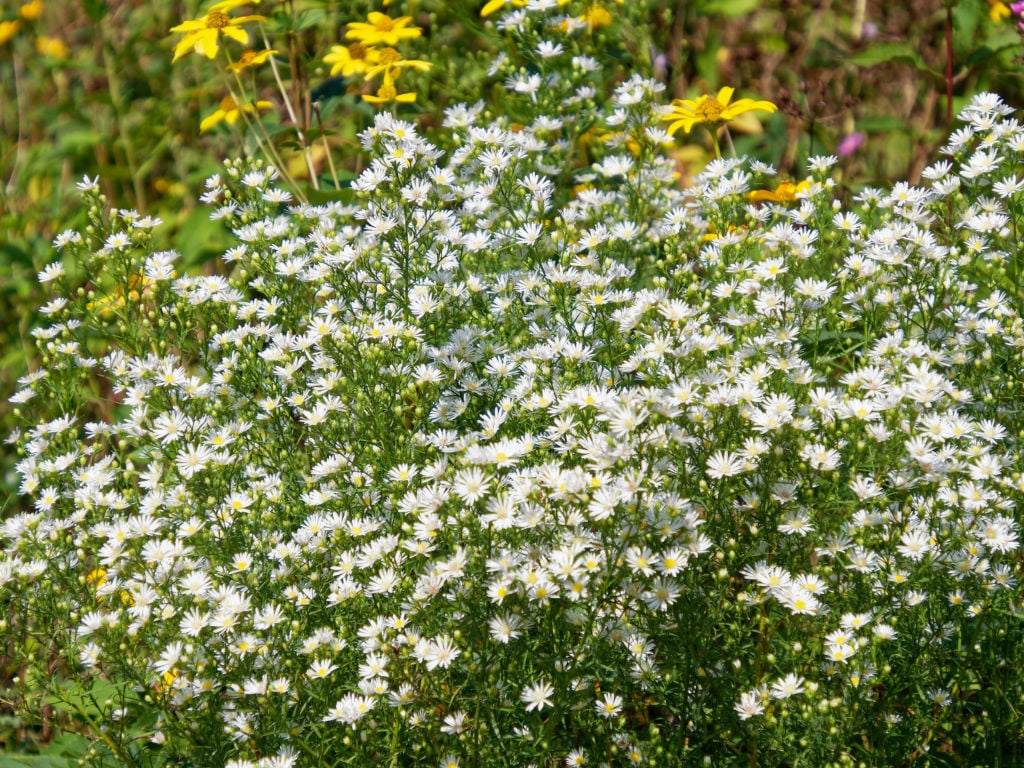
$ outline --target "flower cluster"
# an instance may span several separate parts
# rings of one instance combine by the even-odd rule
[[[413,69],[423,72],[428,71],[432,66],[430,62],[416,59],[406,59],[395,47],[402,41],[420,37],[422,30],[415,26],[410,26],[413,17],[406,16],[394,18],[380,12],[370,12],[367,22],[353,22],[349,24],[346,37],[355,41],[347,46],[335,45],[322,60],[331,66],[330,74],[350,77],[354,75],[361,76],[368,80],[381,75],[381,82],[375,94],[363,94],[363,100],[377,105],[393,102],[410,103],[416,100],[416,92],[399,93],[394,82],[404,69]]]
[[[353,765],[653,765],[665,758],[730,765],[844,762],[865,746],[883,764],[900,764],[926,748],[951,713],[997,712],[1001,688],[966,682],[996,675],[1019,628],[1020,367],[1024,347],[1016,227],[1024,212],[1024,129],[997,96],[977,96],[923,187],[868,188],[846,201],[830,176],[835,157],[812,158],[808,176],[786,189],[765,162],[718,158],[685,190],[662,150],[663,84],[635,74],[601,95],[586,81],[595,61],[579,57],[570,67],[509,74],[508,89],[530,107],[511,119],[486,117],[483,104],[450,106],[436,138],[386,113],[359,137],[368,159],[348,202],[296,203],[267,164],[230,162],[201,198],[236,239],[217,274],[177,274],[175,254],[155,247],[152,219],[105,207],[94,181],[83,181],[91,226],[56,238],[61,258],[39,275],[58,295],[42,309],[50,324],[36,332],[43,364],[14,396],[27,428],[12,438],[31,511],[10,517],[0,530],[0,597],[9,607],[5,627],[41,642],[86,686],[116,680],[124,694],[102,707],[104,748],[128,755],[134,722],[165,755],[242,768],[347,761]],[[514,7],[500,19],[512,37],[562,32],[555,2]],[[566,55],[553,39],[531,39],[528,50],[550,64]],[[87,263],[95,287],[75,291],[63,262]],[[372,17],[360,44],[388,44]],[[587,164],[577,164],[581,125],[590,128]],[[1009,697],[1022,689],[1013,675],[1003,678]]]
[[[0,18],[0,46],[12,40],[24,31],[25,27],[34,28],[43,17],[45,8],[43,0],[31,0],[18,5],[16,14],[12,14],[10,18]],[[54,60],[62,60],[68,57],[68,47],[61,38],[49,35],[37,34],[34,43],[36,53],[44,57]]]

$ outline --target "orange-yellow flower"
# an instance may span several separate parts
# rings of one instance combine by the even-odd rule
[[[408,27],[413,17],[404,16],[393,19],[387,15],[379,12],[369,12],[368,17],[368,23],[362,22],[353,22],[348,24],[347,38],[359,41],[368,46],[380,44],[390,46],[396,46],[400,40],[419,37],[422,33],[418,27]]]
[[[257,109],[266,109],[272,107],[272,103],[264,100],[257,101],[253,104],[239,105],[232,96],[226,96],[220,103],[218,109],[204,119],[200,125],[200,131],[205,132],[222,121],[232,125],[238,121],[243,112],[247,114],[255,113]]]
[[[31,2],[25,3],[19,8],[19,15],[24,19],[30,21],[38,20],[42,16],[43,10],[43,4],[41,0],[31,0]]]
[[[199,19],[188,20],[174,27],[169,31],[184,33],[184,37],[174,47],[174,61],[193,51],[214,59],[219,49],[218,44],[221,36],[230,38],[244,45],[249,43],[249,35],[240,25],[252,21],[264,21],[265,17],[257,15],[251,15],[234,18],[227,15],[227,11],[246,4],[249,0],[224,0],[210,7],[207,13]]]
[[[368,102],[374,104],[384,104],[394,101],[402,103],[411,103],[415,101],[416,96],[415,92],[398,93],[394,84],[394,80],[390,71],[386,71],[382,82],[376,94],[364,94],[363,99]]]
[[[331,66],[330,75],[340,74],[347,77],[357,74],[363,74],[376,63],[379,53],[376,49],[367,46],[362,43],[355,42],[348,46],[333,45],[329,52],[322,60]]]
[[[704,124],[713,128],[730,121],[750,111],[761,111],[774,112],[778,109],[773,103],[763,100],[756,101],[746,98],[730,103],[734,89],[730,87],[723,87],[715,96],[704,95],[695,100],[672,100],[671,110],[662,117],[662,121],[672,121],[667,133],[674,134],[682,127],[685,133],[689,133],[695,124]]]
[[[255,51],[246,49],[241,55],[237,61],[233,62],[226,67],[226,70],[238,73],[246,69],[260,65],[266,62],[269,57],[277,52],[276,48],[259,51]]]
[[[36,39],[36,50],[41,55],[57,59],[63,59],[67,57],[69,53],[68,49],[64,42],[58,38],[41,36]]]
[[[11,21],[0,21],[0,45],[4,44],[14,37],[18,32],[20,28],[20,23],[16,20]]]

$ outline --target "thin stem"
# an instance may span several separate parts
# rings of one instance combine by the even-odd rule
[[[317,122],[317,126],[320,132],[320,138],[323,144],[326,158],[332,178],[335,190],[340,190],[340,183],[334,163],[331,151],[323,126],[319,105],[317,102],[312,102],[312,108]]]
[[[22,72],[22,61],[20,56],[12,54],[12,68],[16,101],[15,117],[18,135],[14,150],[14,156],[11,168],[11,173],[5,187],[5,195],[9,200],[14,190],[16,180],[21,163],[22,147],[26,143],[25,126],[26,121],[22,118],[29,113],[25,107],[23,96],[21,72]]]
[[[269,60],[274,78],[280,92],[287,111],[294,127],[301,146],[312,186],[315,190],[319,190],[319,185],[312,159],[311,150],[295,111],[295,107],[289,97],[282,80],[274,57],[270,55]],[[269,48],[270,44],[265,31],[261,26],[261,32],[265,46]],[[290,55],[294,60],[294,55]]]
[[[724,126],[724,133],[726,140],[728,146],[733,158],[737,158],[737,153],[732,139],[731,134],[727,126]]]
[[[716,159],[721,159],[721,150],[717,134],[717,128],[709,128],[709,132],[711,136]]]
[[[258,108],[254,107],[255,119],[251,118],[246,108],[247,104],[240,97],[246,90],[237,71],[232,70],[235,83],[238,88],[239,96],[235,93],[230,81],[226,80],[225,84],[230,95],[234,100],[240,114],[248,127],[257,129],[258,133],[254,135],[261,152],[269,157],[282,175],[288,181],[296,195],[302,202],[306,202],[306,198],[301,189],[289,172],[259,116]],[[232,63],[228,53],[228,62]],[[273,63],[273,56],[269,58]],[[287,98],[284,103],[288,105]]]
[[[135,203],[140,211],[145,211],[146,205],[145,190],[136,160],[131,137],[125,125],[124,116],[121,101],[122,95],[117,73],[111,54],[111,50],[105,38],[101,44],[101,48],[108,85],[108,91],[111,95],[111,103],[114,113],[114,118],[131,178],[132,187],[135,198]]]

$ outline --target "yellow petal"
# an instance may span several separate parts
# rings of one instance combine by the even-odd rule
[[[245,30],[237,27],[225,27],[220,30],[226,36],[244,45],[248,44],[249,36]]]
[[[204,21],[200,20],[187,20],[169,30],[172,32],[187,32],[202,29],[206,29],[206,25]]]
[[[225,113],[221,110],[217,110],[201,122],[200,127],[200,132],[205,132],[224,119]]]
[[[719,91],[716,97],[717,101],[724,106],[729,104],[735,89],[731,87],[722,87]]]

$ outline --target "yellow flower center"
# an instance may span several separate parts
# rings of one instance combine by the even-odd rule
[[[245,50],[241,55],[239,62],[239,64],[244,65],[249,65],[253,63],[257,56],[256,52],[252,50]]]
[[[375,20],[373,25],[376,30],[380,32],[391,32],[394,28],[394,20],[387,16],[382,16]]]
[[[370,50],[364,45],[360,43],[354,43],[348,46],[348,53],[350,58],[354,60],[365,60]]]
[[[380,51],[379,56],[379,63],[386,66],[394,64],[402,60],[402,56],[396,49],[388,47]]]
[[[708,122],[714,122],[719,120],[721,115],[725,108],[716,98],[705,95],[699,99],[694,109],[694,113],[701,121]]]
[[[219,29],[227,27],[231,25],[231,17],[220,11],[211,11],[206,18],[206,25],[208,29]]]
[[[377,96],[382,99],[389,101],[394,100],[397,95],[397,91],[394,85],[389,81],[385,81],[380,87]]]

